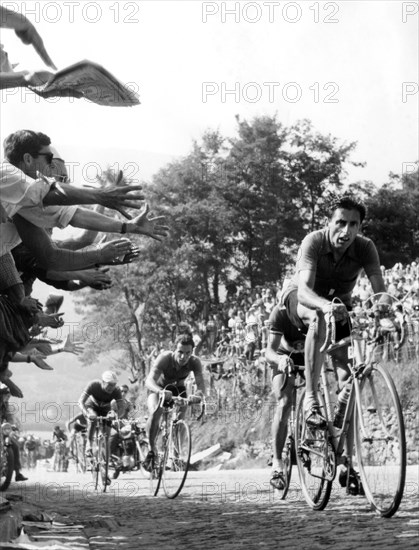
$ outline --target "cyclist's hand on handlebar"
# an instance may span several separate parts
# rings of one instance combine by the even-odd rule
[[[383,302],[378,302],[374,304],[372,308],[372,312],[375,314],[380,314],[384,316],[389,314],[391,310],[391,305],[387,303]]]
[[[285,355],[281,355],[279,360],[278,361],[278,370],[282,373],[287,375],[288,376],[293,373],[294,367],[294,363],[293,361],[289,356]]]
[[[117,416],[116,412],[112,410],[108,412],[106,416],[108,420],[109,419],[112,420],[116,420]]]
[[[164,397],[164,401],[168,401],[168,402],[172,401],[173,397],[173,393],[169,390],[162,390],[160,394],[163,399]]]
[[[97,416],[95,413],[89,413],[88,412],[87,417],[89,421],[93,421],[96,420]]]
[[[196,404],[201,403],[201,402],[203,398],[201,395],[196,394],[188,397],[188,403],[191,404]]]
[[[341,321],[345,320],[348,316],[348,312],[345,305],[341,303],[333,303],[331,302],[322,306],[322,311],[325,316],[332,315],[334,316],[336,321]]]

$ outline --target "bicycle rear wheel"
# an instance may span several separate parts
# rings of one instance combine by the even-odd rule
[[[366,496],[375,511],[383,517],[390,517],[398,510],[403,494],[406,471],[406,447],[404,423],[400,402],[394,383],[387,369],[379,364],[373,364],[370,370],[361,381],[360,390],[360,403],[357,408],[356,421],[356,449],[361,478]]]
[[[178,420],[172,427],[172,431],[165,451],[164,466],[162,473],[163,486],[165,493],[168,498],[175,498],[181,491],[185,483],[189,466],[191,453],[191,438],[189,426],[182,420]]]
[[[305,391],[303,391],[298,404],[296,414],[295,436],[296,454],[296,459],[302,491],[306,501],[313,510],[323,510],[326,506],[329,500],[332,488],[332,484],[336,471],[336,460],[333,447],[329,439],[329,435],[327,430],[319,430],[308,427],[304,420],[304,410],[303,405],[304,401]]]
[[[279,497],[282,501],[286,498],[289,488],[291,477],[292,469],[294,454],[294,448],[295,446],[293,434],[289,434],[282,453],[283,469],[285,484],[284,489],[277,489]]]

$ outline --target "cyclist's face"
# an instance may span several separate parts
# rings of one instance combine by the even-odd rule
[[[350,210],[338,208],[334,213],[329,223],[329,231],[330,241],[333,248],[341,252],[343,252],[351,245],[359,231],[361,223],[360,220],[360,213],[356,210]]]
[[[102,381],[102,387],[105,392],[110,394],[111,393],[112,393],[116,386],[116,384],[112,382],[108,382]]]
[[[181,366],[185,366],[189,360],[191,356],[193,351],[193,347],[189,345],[183,345],[180,343],[178,343],[174,353],[174,357],[177,363]]]

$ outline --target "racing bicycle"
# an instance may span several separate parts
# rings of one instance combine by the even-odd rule
[[[351,318],[351,335],[339,342],[334,344],[334,318],[330,317],[326,340],[331,342],[321,371],[319,396],[322,413],[326,420],[326,429],[313,429],[306,424],[303,411],[304,391],[301,396],[297,409],[295,432],[297,463],[302,491],[307,502],[313,510],[323,510],[328,503],[338,464],[347,466],[347,487],[352,466],[351,431],[354,437],[356,460],[365,494],[373,510],[383,517],[389,518],[397,512],[403,495],[406,471],[406,446],[404,422],[400,401],[394,382],[387,368],[375,361],[376,333],[382,323],[376,305],[371,307],[372,301],[364,305],[360,312]],[[350,391],[341,429],[334,426],[334,396],[332,388],[337,379],[331,355],[336,348],[348,346],[348,357],[349,377],[346,382]]]

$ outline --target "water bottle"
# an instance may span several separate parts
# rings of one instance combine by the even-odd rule
[[[337,428],[341,428],[343,423],[344,418],[347,405],[351,391],[352,383],[348,381],[343,388],[339,393],[337,402],[335,408],[335,415],[334,419],[333,426]]]

